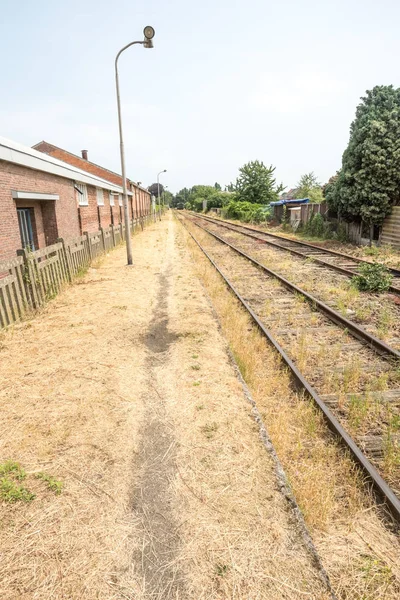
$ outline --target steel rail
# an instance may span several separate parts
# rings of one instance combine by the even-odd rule
[[[280,281],[286,288],[303,296],[310,304],[328,317],[332,321],[336,324],[345,329],[355,338],[372,348],[387,359],[400,359],[400,352],[396,350],[378,338],[372,335],[352,321],[343,316],[332,308],[307,292],[289,281],[279,274],[265,266],[229,242],[208,229],[192,220],[192,222],[198,227],[248,260],[263,271]]]
[[[230,230],[265,243],[281,250],[284,250],[303,259],[312,258],[314,262],[350,277],[354,276],[356,272],[350,270],[335,264],[331,263],[324,259],[315,257],[311,254],[307,254],[298,250],[280,244],[270,240],[260,238],[252,234],[237,230],[236,228],[240,228],[266,236],[268,236],[288,242],[300,246],[304,246],[310,248],[319,252],[328,254],[352,261],[359,264],[374,264],[368,261],[343,253],[311,244],[307,242],[296,240],[247,226],[246,225],[233,223],[229,221],[224,221],[195,213],[190,213],[194,216],[222,226]],[[388,268],[389,272],[396,277],[400,277],[400,270],[392,268]],[[400,288],[394,286],[390,286],[390,291],[400,294]]]
[[[379,495],[384,499],[390,509],[394,517],[400,522],[400,500],[375,468],[366,457],[353,439],[342,426],[327,406],[319,396],[316,391],[309,383],[267,328],[234,286],[224,274],[207,252],[188,229],[182,221],[181,222],[194,241],[226,283],[229,288],[247,311],[262,333],[281,356],[291,372],[297,388],[305,391],[313,400],[317,406],[322,412],[330,428],[345,444],[356,461],[367,474]]]

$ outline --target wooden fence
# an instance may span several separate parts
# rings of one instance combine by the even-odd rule
[[[59,239],[57,243],[35,251],[23,249],[17,251],[17,257],[6,261],[0,261],[0,328],[6,327],[22,318],[26,311],[37,308],[56,295],[65,283],[70,282],[90,265],[92,261],[122,243],[125,238],[125,226],[119,225],[106,228],[71,239]],[[130,224],[131,233],[135,233],[137,229],[154,221],[154,215],[148,215],[140,220],[134,219]]]

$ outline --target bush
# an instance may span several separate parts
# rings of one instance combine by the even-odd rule
[[[324,219],[320,213],[314,213],[306,224],[303,230],[304,234],[308,236],[313,237],[327,239],[331,239],[333,236],[330,223],[324,220]]]
[[[361,291],[383,292],[389,290],[392,280],[392,276],[386,267],[386,266],[380,263],[375,262],[373,263],[363,263],[359,268],[359,274],[352,277],[352,283]]]
[[[223,216],[227,218],[239,220],[248,223],[261,223],[266,221],[271,218],[271,212],[269,207],[253,203],[240,201],[230,201],[223,210]]]

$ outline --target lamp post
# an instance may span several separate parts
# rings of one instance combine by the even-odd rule
[[[154,29],[150,26],[146,26],[143,31],[144,35],[144,41],[134,41],[128,44],[121,49],[116,56],[115,61],[115,74],[119,129],[120,143],[121,166],[123,185],[123,206],[124,212],[125,232],[127,256],[127,264],[132,266],[132,248],[129,223],[129,216],[127,196],[126,174],[122,124],[119,83],[118,68],[118,60],[123,51],[135,44],[140,44],[147,48],[153,48],[153,44],[152,40],[155,34]]]
[[[158,200],[160,203],[160,221],[161,219],[161,206],[160,191],[160,187],[159,178],[160,174],[167,172],[167,170],[165,169],[161,171],[157,174],[157,186]]]
[[[165,197],[166,199],[165,193],[168,187],[169,186],[164,186],[163,193],[163,205],[165,209]]]

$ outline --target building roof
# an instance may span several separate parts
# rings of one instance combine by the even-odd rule
[[[43,140],[32,147],[32,148],[79,168],[105,180],[110,181],[116,185],[122,185],[122,177],[120,174],[113,171],[78,155]],[[148,192],[148,190],[135,182],[127,178],[127,181],[139,189]]]
[[[117,185],[87,172],[60,160],[31,148],[7,139],[0,136],[0,160],[16,164],[40,171],[45,172],[79,182],[84,183],[118,193],[123,193],[122,186]],[[127,193],[131,196],[131,191]]]

